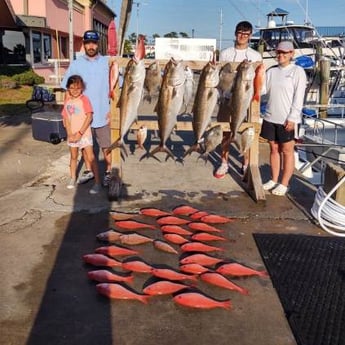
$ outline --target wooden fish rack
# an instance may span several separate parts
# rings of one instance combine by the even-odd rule
[[[249,165],[243,180],[243,187],[252,198],[257,202],[261,202],[266,200],[265,193],[262,186],[261,176],[259,170],[259,137],[261,125],[260,120],[259,103],[253,100],[248,113],[248,122],[245,122],[241,125],[240,130],[241,131],[249,127],[254,127],[255,133],[254,141],[249,151]],[[115,98],[111,103],[111,136],[112,142],[116,140],[120,137],[120,112],[116,105],[120,95],[120,90],[117,85]],[[120,181],[123,179],[121,153],[119,149],[112,150],[112,159],[113,173],[117,174]],[[158,121],[148,120],[140,120],[132,124],[131,129],[136,130],[142,126],[146,126],[148,130],[158,130]],[[178,131],[193,131],[192,125],[192,121],[177,121],[175,128]],[[203,61],[185,61],[185,64],[195,71],[202,70],[205,64]],[[120,67],[125,67],[130,59],[127,58],[115,58]],[[229,122],[212,122],[211,127],[218,124],[222,126],[223,130],[229,131]],[[165,66],[168,60],[156,60],[161,66]],[[151,64],[154,60],[145,59],[145,66]],[[239,63],[232,63],[235,69]]]

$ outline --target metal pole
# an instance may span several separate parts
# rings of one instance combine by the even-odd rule
[[[69,29],[69,57],[70,61],[72,61],[74,57],[74,52],[73,27],[73,0],[68,0],[68,7]]]
[[[221,8],[220,10],[220,24],[219,39],[219,52],[221,51],[222,47],[222,37],[223,21],[223,13]]]

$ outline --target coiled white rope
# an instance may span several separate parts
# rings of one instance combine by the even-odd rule
[[[339,188],[341,184],[345,182],[345,174],[332,189],[327,195],[321,186],[319,187],[315,197],[314,203],[311,209],[311,212],[315,219],[317,219],[321,227],[327,232],[331,234],[336,236],[345,237],[345,207],[337,202],[331,198],[332,194]]]

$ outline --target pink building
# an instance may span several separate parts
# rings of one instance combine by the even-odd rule
[[[30,64],[36,73],[45,77],[46,82],[58,83],[69,63],[70,51],[77,53],[82,50],[82,36],[85,30],[92,29],[97,30],[101,38],[100,47],[101,54],[106,54],[107,46],[107,32],[109,24],[116,15],[106,4],[106,0],[0,0],[0,65],[21,65]],[[73,30],[73,43],[68,37]],[[74,47],[69,47],[71,41]]]

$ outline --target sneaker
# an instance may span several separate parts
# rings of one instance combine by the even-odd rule
[[[263,189],[266,191],[270,190],[274,188],[278,185],[278,183],[273,181],[274,180],[269,180],[269,181],[262,185]]]
[[[111,177],[111,173],[108,171],[107,170],[104,174],[103,182],[103,186],[106,187],[108,187],[110,182]]]
[[[225,176],[228,172],[228,164],[226,163],[222,163],[215,173],[214,176],[215,178],[220,179],[224,178]]]
[[[98,184],[94,184],[93,186],[89,191],[90,194],[98,194],[101,190],[101,186]]]
[[[76,184],[76,180],[72,178],[71,178],[68,183],[67,185],[67,189],[74,189]]]
[[[94,175],[92,171],[85,170],[79,178],[78,180],[78,184],[84,184],[93,179],[94,177]]]

